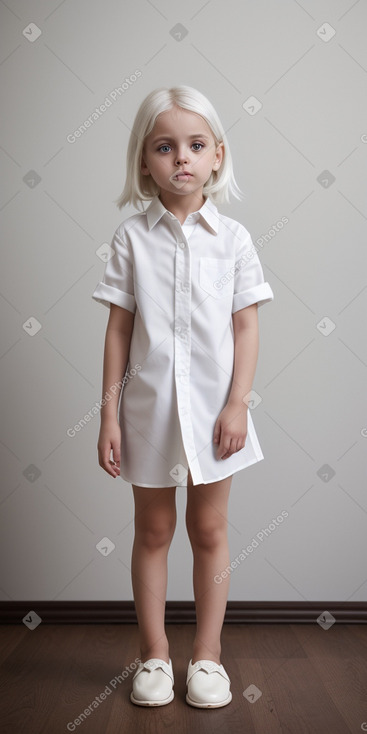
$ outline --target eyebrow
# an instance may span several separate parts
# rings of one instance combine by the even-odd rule
[[[156,143],[160,140],[169,140],[171,141],[175,139],[168,135],[162,135],[158,137],[157,137],[152,140],[152,143]],[[188,136],[190,139],[199,138],[209,140],[208,136],[204,134],[200,133],[199,134],[195,134]]]

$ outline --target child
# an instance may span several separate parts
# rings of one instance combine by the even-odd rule
[[[92,297],[110,308],[105,340],[103,375],[103,403],[98,448],[99,465],[114,478],[119,475],[132,484],[135,506],[135,530],[131,566],[133,592],[139,628],[141,660],[132,682],[131,702],[143,706],[168,704],[174,698],[172,664],[164,625],[167,582],[167,555],[176,525],[175,487],[187,486],[186,524],[194,559],[193,580],[197,624],[192,656],[188,665],[186,703],[205,709],[224,706],[231,702],[230,679],[220,661],[221,647],[220,639],[228,595],[229,579],[219,575],[230,563],[227,536],[227,505],[233,473],[264,459],[248,407],[258,354],[258,306],[274,299],[271,287],[264,279],[262,268],[248,231],[242,224],[219,213],[215,202],[228,201],[228,192],[240,198],[226,136],[213,106],[201,92],[186,86],[153,90],[140,105],[129,140],[125,187],[117,203],[120,209],[131,202],[138,209],[145,200],[150,206],[126,219],[113,234],[111,256]]]

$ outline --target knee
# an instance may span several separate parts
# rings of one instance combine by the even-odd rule
[[[222,518],[215,518],[215,520],[191,521],[186,521],[188,534],[192,547],[197,547],[208,550],[213,550],[227,540],[227,522]]]
[[[139,541],[140,544],[151,550],[162,548],[170,544],[174,534],[176,522],[175,520],[168,520],[165,522],[161,520],[160,521],[152,522],[147,526],[141,525],[137,525],[135,529],[135,536]]]

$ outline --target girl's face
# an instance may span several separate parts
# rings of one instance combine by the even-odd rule
[[[214,138],[210,128],[206,121],[199,115],[190,111],[175,106],[170,110],[159,114],[151,132],[145,139],[141,163],[141,170],[144,175],[151,175],[161,191],[180,196],[191,195],[196,192],[202,196],[202,188],[208,180],[212,171],[220,168],[224,153],[224,146],[221,142],[216,148]],[[183,171],[191,175],[177,175]]]

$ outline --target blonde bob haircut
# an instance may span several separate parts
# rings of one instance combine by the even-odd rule
[[[217,146],[222,141],[224,145],[224,153],[222,163],[219,170],[211,172],[210,177],[203,188],[203,196],[212,198],[215,204],[229,202],[229,193],[233,194],[237,199],[241,199],[243,195],[236,182],[234,176],[231,154],[226,136],[219,118],[212,104],[201,92],[189,86],[182,85],[172,88],[158,88],[154,90],[143,100],[136,114],[129,140],[126,158],[126,176],[124,188],[119,198],[114,201],[119,209],[131,203],[135,208],[140,209],[143,201],[149,201],[161,191],[151,176],[142,175],[140,168],[141,160],[145,139],[153,129],[157,117],[160,113],[170,110],[175,105],[198,114],[206,121],[210,128]]]

